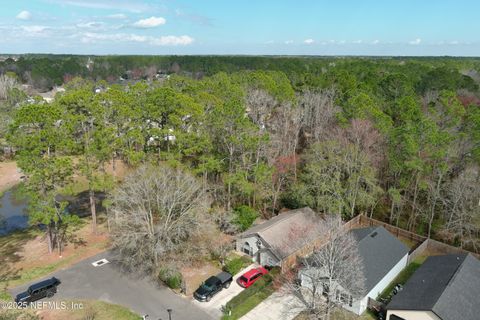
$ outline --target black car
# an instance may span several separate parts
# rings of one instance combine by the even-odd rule
[[[210,301],[210,299],[224,288],[228,288],[233,281],[232,275],[226,272],[222,272],[215,276],[212,276],[202,283],[202,285],[194,292],[194,296],[197,300],[202,301]]]
[[[57,278],[53,277],[51,278],[32,285],[26,291],[21,293],[16,296],[15,301],[18,304],[28,304],[46,297],[50,298],[54,296],[57,291],[57,287],[61,282]]]

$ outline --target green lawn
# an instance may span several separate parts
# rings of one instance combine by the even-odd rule
[[[75,301],[83,304],[84,308],[81,310],[72,311],[71,317],[68,318],[73,320],[80,319],[78,320],[87,319],[92,319],[92,315],[95,320],[108,320],[112,319],[119,320],[138,320],[142,318],[139,315],[124,307],[119,305],[113,304],[108,303],[100,301]],[[87,318],[88,315],[91,318]]]
[[[94,319],[95,320],[109,320],[113,319],[118,320],[139,320],[142,318],[127,308],[121,306],[100,301],[81,300],[77,301],[65,301],[68,310],[48,310],[42,312],[42,318],[53,319],[86,320]],[[0,310],[0,319],[5,320],[40,320],[41,318],[36,315],[34,310],[28,309],[23,310]],[[72,302],[77,306],[81,306],[81,308],[75,310],[71,309]]]
[[[392,291],[396,284],[400,284],[404,285],[417,269],[422,265],[426,258],[427,257],[419,257],[410,263],[385,289],[377,298],[378,301],[381,298],[387,298]]]
[[[16,253],[29,241],[33,239],[40,234],[35,228],[30,228],[25,230],[15,232],[8,235],[0,237],[0,265],[2,266],[0,269],[0,300],[12,300],[6,289],[9,284],[20,279],[22,275],[16,270],[9,267],[9,264],[17,262],[21,259]]]
[[[355,314],[342,309],[337,309],[332,312],[331,316],[331,320],[376,320],[376,317],[368,311],[359,316]],[[294,320],[309,320],[309,316],[305,313],[301,313],[295,317]]]
[[[241,292],[236,296],[229,301],[226,305],[226,310],[229,310],[229,314],[224,315],[222,318],[224,320],[233,320],[241,318],[242,316],[246,314],[271,295],[275,290],[273,282],[275,277],[280,271],[274,268],[270,273],[264,276],[256,282],[250,287],[246,289]]]
[[[8,265],[13,264],[21,259],[16,253],[29,241],[42,234],[42,232],[35,228],[30,228],[24,230],[18,231],[5,236],[0,237],[0,264],[3,268],[0,268],[0,300],[10,300],[12,299],[7,290],[7,288],[15,287],[47,275],[61,268],[70,264],[83,255],[89,249],[85,247],[78,247],[73,254],[60,260],[38,267],[33,267],[29,269],[16,270]],[[92,246],[102,246],[102,243],[97,243]]]

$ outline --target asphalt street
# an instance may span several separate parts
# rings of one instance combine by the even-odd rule
[[[157,319],[168,320],[168,314],[167,309],[172,309],[172,320],[201,320],[214,319],[199,307],[195,305],[189,300],[181,297],[172,292],[169,288],[158,285],[147,279],[125,274],[112,262],[96,267],[92,266],[92,262],[105,258],[110,261],[112,260],[110,252],[105,252],[80,262],[66,269],[58,271],[48,276],[25,285],[15,288],[11,292],[14,296],[20,292],[25,291],[31,284],[54,276],[61,281],[57,293],[51,300],[61,301],[63,299],[83,299],[100,300],[121,305],[129,308],[140,315],[149,314],[148,319]]]

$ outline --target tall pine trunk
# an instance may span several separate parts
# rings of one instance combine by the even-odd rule
[[[91,187],[89,190],[89,196],[91,212],[92,220],[92,231],[95,235],[97,231],[97,220],[96,215],[95,196],[94,191]]]

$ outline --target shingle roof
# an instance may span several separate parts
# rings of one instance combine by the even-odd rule
[[[312,240],[320,236],[317,231],[320,229],[314,227],[322,222],[322,218],[310,208],[306,207],[301,209],[291,210],[281,214],[261,224],[252,227],[241,234],[240,237],[243,238],[254,235],[260,236],[270,249],[281,259],[288,256],[299,249],[303,247],[308,239]],[[290,237],[288,236],[297,230],[302,233],[302,237]]]
[[[365,280],[365,293],[370,292],[391,270],[409,251],[408,247],[399,240],[384,228],[380,227],[373,227],[357,229],[352,230],[351,232],[358,243],[359,254],[363,260]]]
[[[480,261],[469,254],[461,254],[457,255],[449,255],[429,257],[425,262],[413,275],[407,282],[403,290],[393,298],[387,308],[391,310],[415,310],[432,311],[443,320],[474,320],[479,319],[480,311]]]

